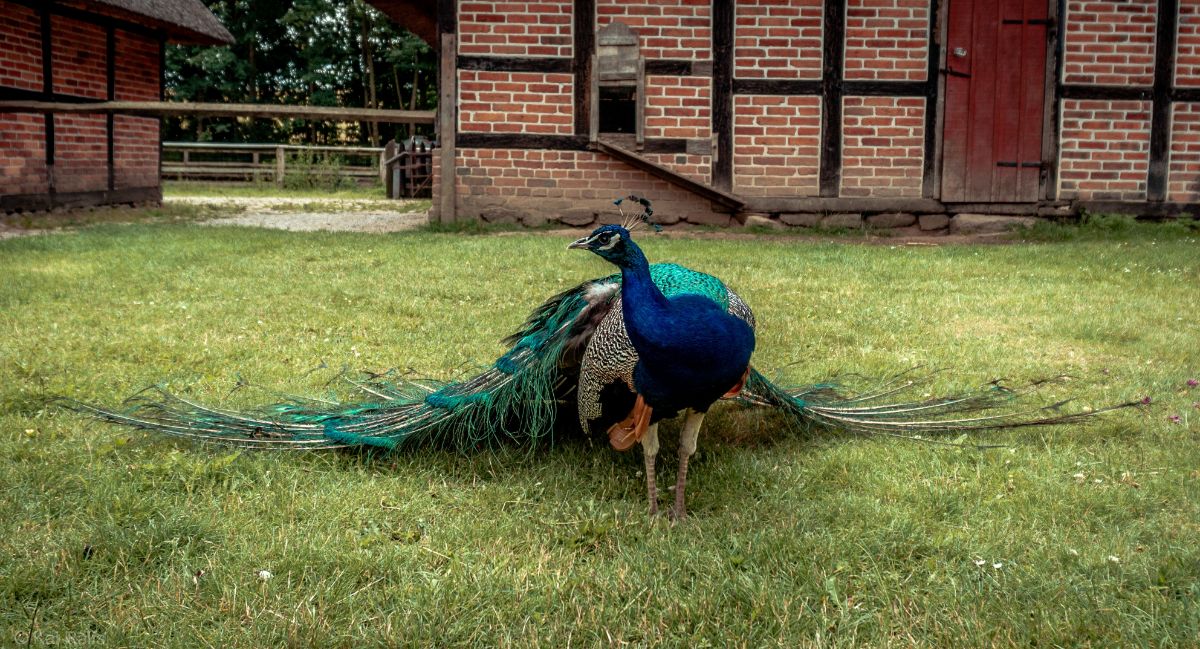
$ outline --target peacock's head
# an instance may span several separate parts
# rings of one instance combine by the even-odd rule
[[[619,266],[624,266],[629,262],[637,249],[631,238],[630,233],[627,229],[619,225],[605,225],[596,229],[592,233],[569,244],[568,249],[586,249],[598,255],[608,261]]]

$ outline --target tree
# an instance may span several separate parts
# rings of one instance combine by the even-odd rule
[[[436,65],[436,54],[416,36],[399,27],[361,0],[209,0],[207,4],[235,37],[235,44],[224,47],[168,46],[165,88],[170,99],[181,101],[430,109],[436,107],[437,93],[431,82]],[[166,138],[171,139],[240,142],[378,143],[382,138],[401,136],[402,124],[336,124],[298,120],[255,120],[228,118],[198,118],[185,116],[166,119]]]

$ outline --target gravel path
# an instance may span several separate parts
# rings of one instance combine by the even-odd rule
[[[396,203],[384,200],[360,199],[304,199],[271,197],[255,198],[229,197],[173,197],[167,200],[174,202],[209,205],[229,205],[238,208],[238,213],[232,216],[203,221],[203,225],[228,225],[260,227],[296,231],[345,231],[379,233],[392,232],[414,229],[427,223],[428,219],[426,213],[402,212],[391,209],[394,205],[408,206],[407,203]]]
[[[371,211],[331,212],[291,212],[250,211],[236,216],[203,221],[203,225],[220,226],[234,225],[260,227],[296,231],[344,231],[377,233],[394,232],[414,229],[427,223],[428,217],[423,213],[410,213]]]

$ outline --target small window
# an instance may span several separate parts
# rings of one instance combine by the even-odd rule
[[[614,133],[633,134],[637,132],[636,88],[629,86],[600,86],[599,91],[599,132],[604,133]]]

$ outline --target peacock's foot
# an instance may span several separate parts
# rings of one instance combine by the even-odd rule
[[[608,430],[611,445],[615,450],[622,451],[627,450],[642,439],[650,425],[653,408],[646,404],[643,397],[639,394],[636,399],[635,405],[627,417],[622,421],[612,425]]]

